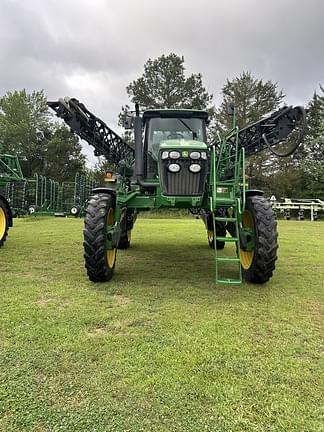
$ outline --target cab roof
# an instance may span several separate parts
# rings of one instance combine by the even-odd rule
[[[151,118],[198,118],[208,120],[208,113],[202,110],[184,109],[151,109],[153,110],[148,110],[143,113],[143,119],[145,120]]]

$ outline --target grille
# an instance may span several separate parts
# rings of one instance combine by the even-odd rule
[[[198,160],[202,168],[199,173],[191,173],[188,168],[193,163],[197,163],[197,160],[191,160],[187,158],[181,158],[171,161],[170,159],[160,160],[161,184],[163,195],[202,195],[204,191],[204,187],[207,173],[207,160]],[[171,163],[176,163],[181,166],[181,170],[177,173],[171,173],[168,169],[168,165]]]

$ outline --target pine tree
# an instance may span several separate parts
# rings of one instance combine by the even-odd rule
[[[284,98],[283,92],[278,89],[278,84],[269,80],[265,81],[256,78],[248,71],[243,71],[241,75],[231,80],[228,79],[222,89],[222,101],[220,107],[216,110],[215,119],[215,125],[220,130],[229,130],[232,126],[232,119],[228,116],[227,109],[227,103],[230,101],[234,102],[236,111],[236,118],[239,128],[243,128],[248,125],[257,121],[264,115],[277,109]]]

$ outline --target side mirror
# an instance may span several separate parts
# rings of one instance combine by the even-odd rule
[[[226,107],[228,115],[233,116],[234,116],[235,109],[235,105],[233,101],[229,101],[226,103]]]
[[[130,130],[128,129],[133,129],[133,116],[129,115],[126,115],[123,120],[123,126],[124,128]]]

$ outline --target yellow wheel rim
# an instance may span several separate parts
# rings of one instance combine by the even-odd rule
[[[254,255],[254,251],[242,251],[241,249],[240,254],[240,258],[241,264],[244,270],[248,270],[251,266],[253,261]],[[252,214],[247,210],[245,210],[242,220],[242,226],[245,228],[249,228],[253,230],[254,230],[254,224]]]
[[[116,257],[116,248],[112,249],[110,249],[106,251],[107,265],[108,263],[109,268],[112,268],[114,265]],[[107,225],[110,226],[114,225],[114,212],[112,208],[110,208],[107,217]]]
[[[6,230],[7,226],[7,222],[6,215],[3,209],[4,208],[0,208],[0,240],[4,237]]]
[[[213,241],[214,237],[214,232],[210,230],[208,230],[207,233],[208,241],[211,242]]]
[[[112,268],[114,266],[116,255],[116,249],[111,249],[113,250],[108,250],[107,253],[107,262],[109,267]]]

